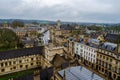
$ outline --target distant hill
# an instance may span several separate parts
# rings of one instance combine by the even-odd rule
[[[55,24],[57,22],[53,21],[41,20],[30,20],[18,19],[0,19],[0,23],[6,23],[4,22],[11,23],[15,20],[22,21],[26,24],[36,22],[42,24]]]
[[[36,22],[42,24],[56,24],[58,22],[56,21],[41,20],[32,20],[18,19],[0,19],[0,23],[5,23],[6,22],[11,23],[15,20],[19,20],[24,22],[26,24]],[[67,22],[63,21],[60,23],[65,24],[73,24],[80,25],[89,26],[93,25],[104,26],[120,26],[120,23],[96,23],[82,22]]]

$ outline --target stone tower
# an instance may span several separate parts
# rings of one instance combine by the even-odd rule
[[[8,24],[6,20],[4,23],[4,28],[8,28]]]
[[[59,30],[60,30],[61,22],[60,20],[57,21],[57,25],[56,29]]]

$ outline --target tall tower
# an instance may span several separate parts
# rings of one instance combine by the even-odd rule
[[[8,28],[8,24],[6,20],[4,23],[4,28]]]
[[[56,29],[59,30],[60,30],[61,22],[60,20],[57,21],[57,25]]]

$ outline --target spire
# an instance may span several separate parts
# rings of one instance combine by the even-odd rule
[[[64,69],[63,80],[66,80],[66,71]]]

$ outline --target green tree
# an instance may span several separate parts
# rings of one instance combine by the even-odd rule
[[[40,24],[36,21],[32,22],[32,24],[36,25]]]
[[[20,27],[24,27],[24,22],[19,20],[14,20],[11,25],[13,28]]]
[[[18,38],[15,33],[11,30],[7,29],[0,29],[0,49],[9,49],[17,47],[18,42]]]

